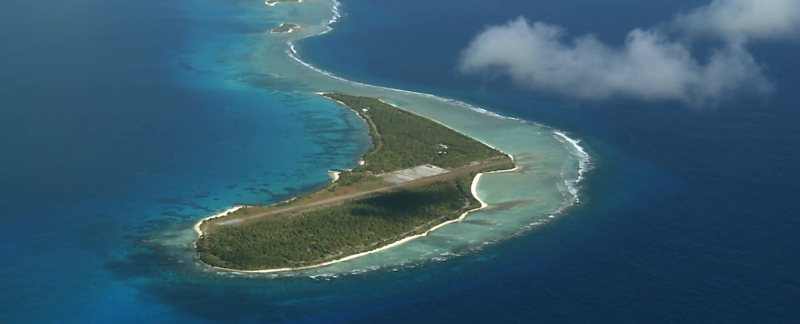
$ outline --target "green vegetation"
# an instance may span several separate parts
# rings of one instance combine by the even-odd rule
[[[295,29],[299,28],[299,25],[287,23],[283,23],[279,25],[279,26],[272,29],[271,30],[272,33],[287,33],[293,31],[293,29]]]
[[[397,191],[374,197],[352,201],[329,207],[318,209],[293,217],[279,217],[273,220],[258,222],[245,226],[219,226],[214,233],[202,237],[197,243],[200,259],[207,264],[221,267],[245,270],[308,266],[381,247],[408,236],[422,233],[445,221],[458,218],[465,211],[479,207],[479,203],[471,196],[470,187],[474,174],[437,182],[419,187]]]
[[[471,163],[506,158],[506,155],[475,140],[431,120],[397,108],[373,98],[336,94],[325,94],[325,96],[342,102],[355,111],[370,124],[370,134],[373,140],[373,148],[364,155],[365,165],[355,168],[353,172],[370,171],[376,173],[390,172],[426,164],[431,164],[444,168],[456,168],[465,166]]]
[[[358,186],[363,183],[372,181],[376,182],[381,181],[379,177],[362,172],[344,172],[340,174],[339,179],[335,182],[326,187],[330,192],[336,188],[348,187],[353,186]]]
[[[227,216],[204,222],[201,226],[203,234],[196,242],[199,259],[207,264],[228,269],[251,270],[304,267],[323,263],[384,246],[409,236],[423,233],[434,227],[480,205],[470,192],[471,181],[477,173],[514,168],[514,162],[505,154],[431,120],[397,108],[376,99],[338,94],[324,94],[329,98],[340,101],[352,109],[368,123],[374,147],[362,156],[365,163],[349,172],[342,172],[338,180],[317,191],[272,206],[243,208]],[[418,166],[430,164],[449,169],[448,173],[398,184],[389,183],[377,175]]]

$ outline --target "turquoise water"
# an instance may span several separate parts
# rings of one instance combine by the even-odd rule
[[[344,272],[361,272],[383,268],[391,268],[433,260],[442,261],[468,251],[480,249],[487,244],[510,237],[539,225],[563,213],[565,209],[577,202],[577,182],[583,169],[589,169],[588,156],[576,141],[543,126],[517,119],[504,117],[457,101],[424,94],[373,86],[349,81],[320,70],[302,60],[302,52],[297,51],[297,42],[330,31],[330,22],[339,18],[338,10],[339,4],[335,2],[311,2],[307,3],[248,8],[248,15],[236,16],[236,22],[255,29],[254,25],[270,27],[284,22],[301,24],[301,32],[284,35],[268,33],[253,33],[242,36],[241,52],[234,50],[224,52],[237,58],[225,62],[224,68],[230,79],[268,90],[312,96],[314,92],[340,92],[377,97],[398,103],[404,108],[441,122],[513,155],[522,170],[511,175],[500,174],[486,175],[478,185],[478,192],[493,208],[469,215],[467,221],[447,226],[436,231],[427,236],[393,248],[347,262],[323,268],[304,271],[302,275],[334,275]]]
[[[520,1],[407,0],[346,0],[333,32],[295,42],[298,57],[350,79],[456,98],[487,110],[568,130],[591,155],[577,204],[562,216],[548,214],[573,201],[569,184],[579,177],[580,154],[566,139],[532,123],[493,117],[461,105],[432,98],[355,85],[324,76],[291,59],[287,40],[324,31],[333,13],[327,0],[271,7],[244,0],[35,1],[11,0],[0,3],[0,252],[0,323],[505,323],[509,322],[640,323],[791,323],[800,317],[796,305],[798,256],[798,156],[799,136],[797,43],[753,44],[751,50],[777,89],[769,98],[741,98],[704,112],[676,104],[629,101],[578,103],[531,93],[504,81],[462,77],[453,70],[459,51],[487,24],[500,24],[519,15],[568,27],[572,35],[591,33],[610,43],[621,43],[629,30],[670,20],[676,12],[710,2],[706,0]],[[326,169],[351,166],[368,144],[362,126],[347,110],[310,93],[331,90],[375,95],[442,120],[513,153],[529,167],[520,174],[501,174],[481,179],[480,196],[496,206],[414,243],[338,266],[293,275],[255,276],[206,271],[192,262],[186,244],[196,236],[189,228],[199,219],[234,204],[274,202],[329,182]],[[303,34],[275,35],[267,31],[284,20],[306,24]]]
[[[346,17],[330,36],[310,39],[301,49],[323,68],[359,80],[455,97],[499,111],[572,131],[592,151],[593,169],[582,184],[581,207],[527,235],[505,241],[483,251],[445,263],[459,279],[437,278],[436,267],[427,267],[433,279],[417,286],[418,297],[395,295],[404,304],[365,318],[355,321],[418,322],[688,323],[709,322],[742,323],[793,323],[800,315],[794,305],[800,286],[795,274],[800,249],[797,194],[800,182],[796,148],[800,146],[798,100],[797,42],[757,42],[748,46],[769,80],[777,86],[775,93],[761,99],[735,94],[715,108],[698,110],[671,102],[644,102],[639,100],[577,101],[519,88],[504,78],[467,78],[454,71],[454,64],[466,44],[487,25],[499,25],[519,16],[565,27],[571,36],[594,34],[606,44],[621,46],[627,33],[635,28],[661,27],[678,13],[712,2],[708,0],[519,1],[503,0],[492,2],[443,0],[433,3],[425,1],[345,0]],[[694,44],[698,59],[703,61],[707,44]],[[486,260],[484,271],[469,272],[479,267],[473,259]]]
[[[301,62],[288,41],[323,33],[336,13],[335,3],[324,1],[269,7],[259,3],[213,1],[185,2],[127,2],[113,6],[88,3],[83,7],[51,2],[38,3],[61,13],[56,21],[25,3],[9,3],[3,31],[16,30],[40,18],[27,33],[46,35],[62,30],[83,46],[70,46],[65,38],[19,46],[12,34],[4,34],[4,42],[19,52],[5,52],[2,142],[4,153],[1,203],[14,230],[2,238],[3,256],[19,261],[3,268],[3,300],[10,301],[3,312],[9,321],[58,322],[108,322],[152,319],[154,306],[137,300],[143,287],[174,281],[214,286],[203,279],[215,275],[192,262],[188,244],[196,237],[190,226],[203,217],[237,204],[269,204],[317,188],[329,180],[326,170],[352,167],[370,144],[363,125],[350,111],[313,93],[317,91],[335,91],[374,96],[400,103],[403,107],[435,119],[512,154],[528,169],[516,175],[514,186],[503,186],[501,176],[486,176],[477,190],[491,203],[518,202],[469,216],[474,222],[447,226],[426,238],[350,262],[293,275],[302,277],[414,267],[421,262],[446,259],[513,235],[559,211],[572,200],[565,180],[577,177],[578,161],[570,145],[559,140],[550,130],[521,120],[502,118],[479,109],[441,98],[351,83],[317,71]],[[302,23],[304,32],[287,36],[267,33],[278,22]],[[114,307],[92,312],[90,305],[102,302],[131,305],[140,311],[121,313]],[[60,64],[37,69],[58,56]]]
[[[3,18],[3,48],[16,48],[3,54],[1,146],[3,150],[0,204],[9,227],[0,240],[2,257],[16,261],[1,268],[2,322],[60,323],[167,322],[187,321],[226,322],[227,307],[202,309],[199,305],[220,305],[229,300],[244,300],[241,323],[253,318],[276,320],[304,316],[309,295],[336,304],[339,297],[366,292],[361,286],[336,283],[336,287],[315,284],[346,274],[358,274],[375,270],[392,273],[432,267],[431,261],[445,261],[530,229],[574,202],[570,187],[578,176],[581,156],[574,146],[544,127],[521,120],[505,118],[474,107],[437,97],[351,83],[317,71],[303,63],[287,41],[326,32],[336,3],[319,1],[269,7],[260,3],[213,1],[184,2],[125,2],[114,5],[91,1],[69,5],[60,2],[8,3]],[[197,220],[233,205],[273,203],[316,188],[330,180],[326,170],[352,167],[370,144],[362,122],[348,110],[318,96],[315,91],[337,91],[383,98],[442,122],[514,155],[525,169],[513,176],[486,175],[477,190],[495,208],[470,215],[466,222],[445,227],[425,238],[356,260],[306,272],[278,275],[294,277],[278,284],[268,276],[240,277],[209,271],[193,263],[188,245],[197,235],[190,229]],[[304,25],[302,34],[272,35],[267,30],[286,20]],[[303,300],[302,306],[264,315],[258,300],[268,300],[271,305],[289,305],[295,300]],[[13,31],[25,27],[37,42],[21,42]],[[358,276],[358,281],[377,282],[375,277]],[[62,31],[64,38],[47,37]]]

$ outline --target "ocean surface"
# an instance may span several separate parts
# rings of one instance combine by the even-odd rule
[[[800,319],[800,287],[799,188],[800,113],[798,43],[754,44],[752,50],[777,88],[768,98],[742,96],[712,108],[693,108],[680,104],[631,101],[582,102],[531,92],[504,81],[462,76],[455,69],[461,51],[486,25],[503,23],[521,15],[567,27],[572,34],[592,33],[611,44],[621,44],[627,31],[669,20],[675,13],[705,1],[676,1],[462,1],[315,0],[269,7],[258,1],[230,0],[9,1],[0,4],[0,218],[0,323],[510,323],[553,322],[598,323],[792,323]],[[318,187],[331,180],[325,171],[353,166],[370,142],[359,119],[338,105],[312,94],[317,91],[340,91],[379,97],[435,119],[515,155],[525,169],[521,173],[483,177],[478,195],[497,208],[469,216],[469,222],[445,227],[430,237],[347,263],[302,273],[267,276],[249,276],[211,272],[193,264],[187,244],[195,237],[191,227],[199,219],[238,204],[269,204]],[[304,31],[291,35],[268,34],[280,22],[300,22]]]

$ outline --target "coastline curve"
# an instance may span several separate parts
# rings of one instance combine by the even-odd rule
[[[481,178],[484,174],[505,173],[517,171],[520,167],[516,166],[511,169],[477,173],[471,183],[471,195],[480,203],[480,207],[470,210],[464,212],[456,219],[444,222],[435,226],[420,234],[406,237],[392,243],[373,250],[367,251],[352,255],[339,259],[330,261],[316,265],[294,268],[285,268],[258,270],[243,270],[224,268],[210,265],[203,262],[196,256],[195,260],[204,267],[212,270],[246,274],[266,274],[282,272],[299,271],[324,267],[344,262],[359,258],[399,246],[410,241],[427,236],[431,233],[445,226],[462,221],[471,213],[484,209],[490,206],[481,199],[477,193],[477,186]],[[220,213],[201,219],[194,227],[199,239],[203,237],[202,223],[209,220],[225,216],[247,206],[236,206]],[[513,156],[509,155],[513,159]]]
[[[288,87],[287,91],[310,93],[334,91],[377,97],[398,108],[420,115],[508,154],[518,163],[515,169],[520,176],[508,178],[502,172],[482,174],[472,181],[472,194],[484,205],[504,205],[504,208],[491,208],[487,214],[486,207],[466,212],[459,220],[464,220],[468,214],[483,223],[501,227],[499,231],[484,231],[473,237],[464,234],[465,226],[449,226],[457,223],[441,224],[414,238],[406,238],[366,254],[356,255],[311,267],[316,269],[357,259],[358,264],[331,270],[335,272],[371,268],[374,263],[397,264],[431,259],[429,253],[419,256],[410,245],[414,245],[421,249],[422,245],[434,246],[434,250],[447,251],[440,255],[459,255],[452,252],[455,247],[463,245],[475,249],[518,234],[546,222],[556,215],[562,215],[571,207],[579,204],[580,183],[592,165],[591,158],[578,140],[574,139],[564,132],[538,123],[505,116],[456,100],[429,94],[355,82],[318,68],[302,60],[295,45],[300,40],[310,37],[323,35],[334,29],[330,25],[341,19],[340,2],[332,0],[330,9],[334,16],[322,19],[322,25],[309,21],[297,21],[305,26],[316,24],[322,29],[308,28],[288,36],[288,40],[279,36],[268,37],[260,50],[284,54],[288,61],[296,64],[270,65],[261,61],[250,63],[257,72],[287,80],[301,80],[306,84],[300,89]],[[448,237],[447,241],[415,240],[422,237],[430,237],[435,230],[438,237]],[[513,223],[504,217],[489,217],[499,212],[514,213]],[[310,268],[281,269],[282,272],[305,270]],[[487,197],[478,197],[479,182],[483,193]],[[261,272],[234,271],[242,273],[273,273],[279,271]],[[464,108],[464,113],[453,111],[453,107]],[[380,257],[374,257],[378,252],[386,252]],[[469,119],[481,119],[480,124]],[[273,40],[281,40],[281,47]],[[402,250],[409,252],[393,252]]]

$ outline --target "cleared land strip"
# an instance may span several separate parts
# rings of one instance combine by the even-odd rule
[[[449,172],[449,170],[444,169],[431,165],[425,165],[416,167],[392,172],[380,175],[383,180],[391,183],[398,184],[423,178],[437,175]]]
[[[369,197],[379,193],[383,193],[400,189],[416,187],[438,181],[450,179],[478,172],[484,169],[505,165],[509,161],[499,160],[451,170],[449,172],[429,177],[422,178],[372,190],[343,195],[299,205],[287,207],[244,217],[240,217],[233,219],[214,222],[213,219],[210,223],[216,225],[237,225],[269,218],[278,214],[290,213],[294,214],[320,208],[334,205],[349,200]]]

